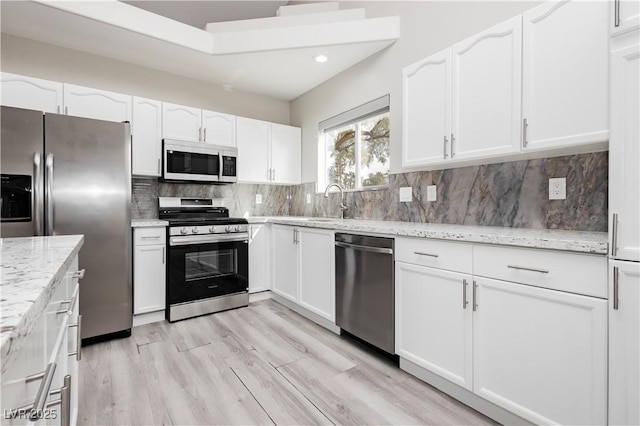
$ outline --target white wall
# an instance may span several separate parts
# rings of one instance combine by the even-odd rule
[[[494,25],[510,18],[540,3],[521,0],[492,2],[483,1],[364,1],[339,2],[341,8],[365,7],[368,17],[401,16],[401,35],[398,41],[383,51],[365,60],[291,102],[291,124],[302,127],[302,182],[315,182],[317,177],[317,126],[318,122],[386,94],[390,94],[391,126],[391,157],[390,172],[395,173],[401,172],[401,125],[402,121],[401,94],[402,84],[401,80],[402,68]]]
[[[94,55],[10,35],[2,34],[1,45],[1,67],[2,71],[118,92],[237,115],[285,124],[289,124],[289,102],[237,91],[225,91],[221,86]]]

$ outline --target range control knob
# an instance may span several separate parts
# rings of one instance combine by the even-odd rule
[[[184,227],[180,230],[181,234],[183,234],[184,235],[188,233],[188,231],[186,227]]]
[[[235,227],[235,231],[238,232],[240,232],[242,228],[240,225],[236,225]]]
[[[200,231],[199,230],[197,227],[193,227],[192,229],[192,233],[195,234],[196,234]]]
[[[211,233],[215,233],[216,230],[214,226],[212,226],[209,228],[209,232]]]
[[[225,232],[233,232],[234,229],[233,226],[229,225],[230,226],[226,226],[225,230],[227,231]]]

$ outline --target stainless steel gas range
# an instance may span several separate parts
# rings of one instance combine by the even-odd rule
[[[212,199],[159,197],[159,218],[169,221],[168,233],[167,292],[166,317],[170,322],[249,305],[248,287],[248,222],[241,218],[230,218],[228,209],[224,207],[215,207]]]

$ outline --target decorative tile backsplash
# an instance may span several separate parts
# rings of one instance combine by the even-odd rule
[[[344,217],[351,218],[512,227],[542,229],[559,229],[607,232],[608,152],[593,153],[424,172],[415,172],[390,175],[389,189],[349,192],[345,193],[345,203],[349,208]],[[221,185],[160,183],[153,179],[133,179],[133,218],[157,218],[157,196],[187,196],[216,198],[229,209],[232,216],[264,216],[275,215],[339,217],[339,193],[333,193],[326,200],[322,193],[316,194],[316,183],[291,186],[241,184]],[[548,197],[548,178],[567,177],[567,199],[550,201]],[[399,203],[399,187],[412,186],[413,202]],[[437,200],[428,203],[426,194],[428,185],[437,185]],[[261,194],[263,203],[255,204],[256,194]],[[306,194],[311,194],[311,203],[306,203]]]

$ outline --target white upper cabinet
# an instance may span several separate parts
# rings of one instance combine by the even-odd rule
[[[241,117],[236,117],[237,131],[238,163],[238,181],[243,182],[292,184],[299,184],[301,180],[301,132],[300,128]]]
[[[1,104],[5,106],[35,110],[40,110],[46,113],[63,113],[63,84],[61,83],[18,75],[3,72],[1,76]]]
[[[519,16],[452,46],[453,75],[452,86],[452,118],[451,155],[452,159],[481,158],[520,151],[521,85],[521,17]]]
[[[640,174],[638,162],[640,158],[640,43],[613,51],[611,55],[611,132],[609,160],[609,210],[610,214],[609,227],[611,256],[618,259],[636,261],[640,261]]]
[[[168,139],[173,139],[189,141],[200,141],[202,137],[202,128],[201,109],[180,105],[162,102],[162,137]]]
[[[271,123],[271,134],[270,145],[271,151],[270,155],[271,159],[272,179],[273,183],[294,184],[299,184],[301,181],[301,128],[273,123]]]
[[[403,69],[403,118],[402,163],[403,167],[410,167],[442,162],[449,158],[450,150],[449,140],[451,132],[450,127],[451,97],[451,49],[448,48]]]
[[[611,32],[609,33],[613,36],[621,35],[630,31],[636,29],[640,26],[640,1],[636,0],[614,0],[608,2],[611,8],[609,18]]]
[[[235,147],[236,145],[236,117],[232,115],[220,113],[214,111],[202,110],[202,129],[203,127],[202,141],[211,144]]]
[[[237,169],[238,181],[251,182],[268,182],[270,179],[269,154],[270,123],[264,121],[251,119],[242,117],[237,117],[237,134],[238,164]]]
[[[568,0],[559,2],[547,2],[523,14],[523,93],[524,145],[524,150],[550,149],[578,145],[606,143],[609,137],[608,108],[608,3],[603,1]]]
[[[137,97],[133,97],[132,141],[132,174],[140,176],[160,176],[161,172],[161,151],[162,129],[162,103],[159,101]]]
[[[132,96],[123,94],[68,84],[64,83],[64,96],[65,114],[79,117],[118,122],[132,122]]]

